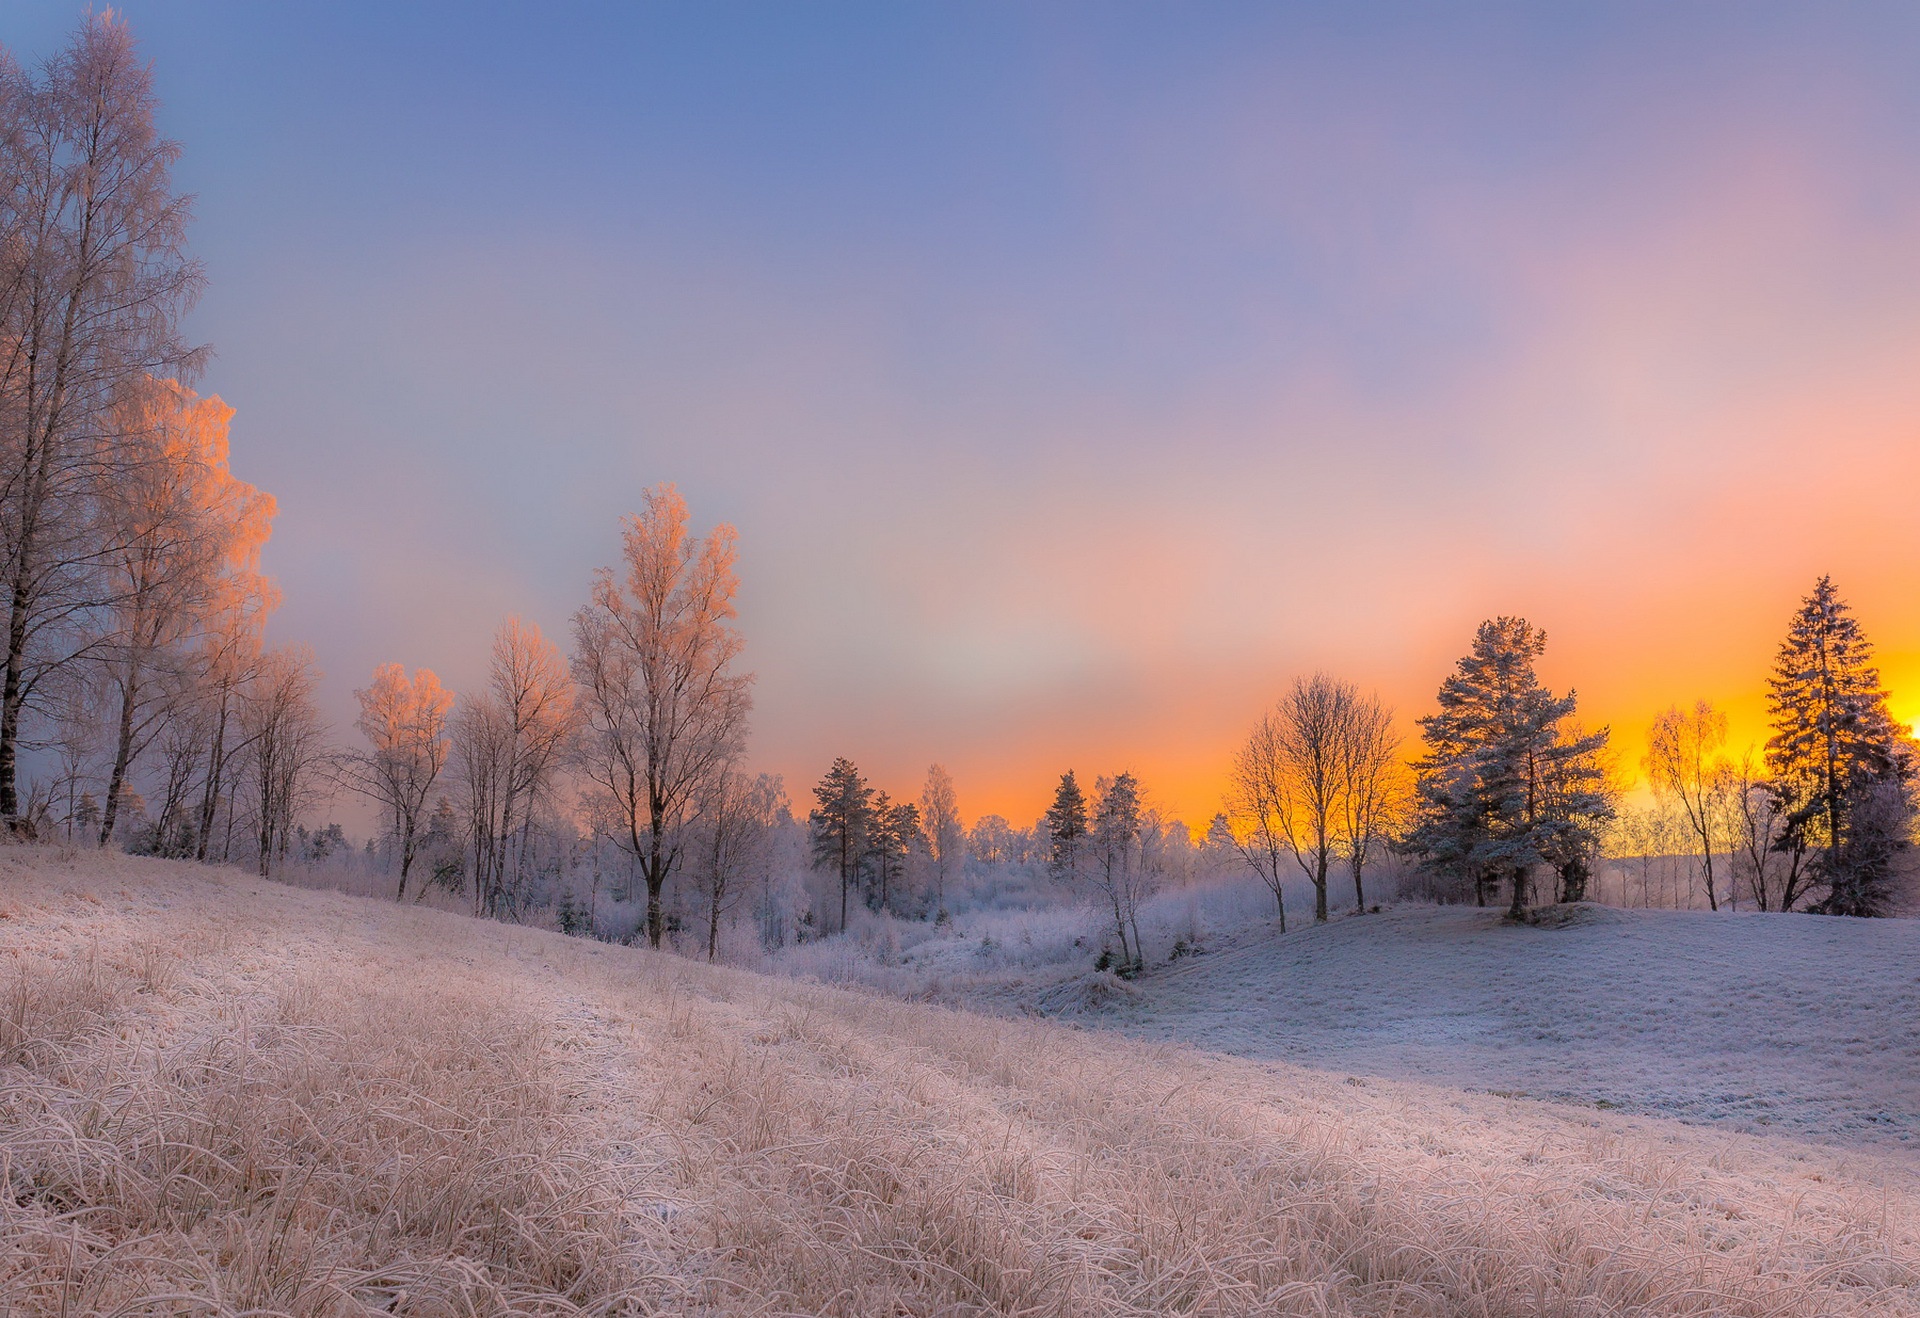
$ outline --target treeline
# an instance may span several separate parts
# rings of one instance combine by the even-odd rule
[[[1419,719],[1422,747],[1409,763],[1400,761],[1389,709],[1324,674],[1302,680],[1258,723],[1235,761],[1224,822],[1249,865],[1281,897],[1282,878],[1298,875],[1314,886],[1317,920],[1327,919],[1328,873],[1337,861],[1352,868],[1356,910],[1365,908],[1362,874],[1370,857],[1393,852],[1418,864],[1411,890],[1420,897],[1485,904],[1503,895],[1515,917],[1543,895],[1562,902],[1588,899],[1597,871],[1610,856],[1626,875],[1637,858],[1642,900],[1649,900],[1655,859],[1689,850],[1707,906],[1868,916],[1887,914],[1896,906],[1900,857],[1912,847],[1916,743],[1891,714],[1867,637],[1825,576],[1792,617],[1769,680],[1770,738],[1735,761],[1726,754],[1727,719],[1706,700],[1656,717],[1643,763],[1655,802],[1652,809],[1622,809],[1626,785],[1609,747],[1610,731],[1580,723],[1575,693],[1554,694],[1537,677],[1546,634],[1519,617],[1488,620],[1438,692],[1436,711]]]

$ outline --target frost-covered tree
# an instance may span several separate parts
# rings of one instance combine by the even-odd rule
[[[116,589],[101,570],[115,537],[98,504],[123,473],[127,458],[111,414],[128,389],[152,377],[189,375],[205,355],[184,341],[179,323],[202,287],[202,272],[184,248],[190,201],[174,193],[170,172],[180,148],[157,133],[151,69],[140,59],[127,25],[110,11],[87,16],[66,48],[34,79],[8,60],[0,68],[0,597],[0,650],[0,820],[15,828],[20,813],[17,780],[23,718],[47,678],[90,651],[83,623]]]
[[[1139,906],[1152,890],[1154,878],[1142,855],[1143,810],[1137,781],[1132,774],[1123,772],[1113,777],[1097,779],[1095,799],[1085,840],[1085,861],[1080,870],[1112,913],[1121,949],[1120,969],[1134,972],[1145,965],[1137,919]]]
[[[1011,861],[1015,858],[1015,831],[1008,820],[1001,815],[989,814],[978,818],[968,836],[965,850],[976,859],[987,864],[998,864]]]
[[[1688,711],[1675,706],[1657,715],[1650,729],[1644,766],[1655,795],[1677,803],[1702,862],[1702,875],[1710,910],[1719,910],[1719,896],[1714,862],[1731,829],[1735,812],[1732,769],[1721,753],[1727,739],[1727,716],[1702,699]]]
[[[711,962],[717,959],[722,921],[751,886],[756,874],[764,878],[773,866],[772,841],[775,831],[791,811],[779,775],[761,774],[751,777],[730,769],[707,782],[701,794],[696,829],[698,854],[692,867],[706,926],[706,958]]]
[[[1432,871],[1473,889],[1481,905],[1501,882],[1510,886],[1510,913],[1517,917],[1527,905],[1533,869],[1543,864],[1566,865],[1588,842],[1596,822],[1611,818],[1612,807],[1579,763],[1592,760],[1606,744],[1608,732],[1572,732],[1568,726],[1576,706],[1576,695],[1556,696],[1540,682],[1533,666],[1545,647],[1546,635],[1519,617],[1500,617],[1481,624],[1471,650],[1439,688],[1438,711],[1419,720],[1427,752],[1417,766],[1418,819],[1408,843]]]
[[[107,540],[99,561],[105,604],[96,614],[94,650],[112,707],[112,754],[103,809],[100,845],[111,840],[122,791],[141,756],[186,712],[198,693],[196,643],[230,591],[252,586],[275,506],[271,497],[232,476],[228,468],[228,424],[234,411],[216,398],[201,399],[175,382],[146,378],[126,384],[111,416],[119,454],[112,480],[105,483],[96,504]],[[179,740],[163,821],[178,814],[190,775],[190,741]]]
[[[430,669],[417,668],[410,679],[401,663],[388,663],[376,669],[369,687],[354,692],[361,711],[355,725],[368,742],[367,750],[348,758],[346,777],[352,787],[378,804],[388,816],[400,870],[394,899],[403,901],[419,844],[429,796],[446,765],[450,744],[446,733],[454,698]]]
[[[582,692],[585,718],[580,750],[585,771],[617,806],[621,832],[616,839],[636,860],[648,892],[648,942],[658,948],[664,932],[662,894],[681,853],[681,835],[701,790],[737,763],[744,749],[752,676],[735,669],[743,642],[730,623],[735,616],[735,531],[723,523],[704,536],[690,535],[687,504],[669,483],[646,490],[641,511],[625,519],[621,569],[603,568],[596,573],[589,602],[574,614],[573,674]]]
[[[510,617],[495,636],[487,688],[462,698],[450,728],[456,787],[465,809],[472,872],[475,915],[514,915],[522,902],[535,817],[551,805],[550,792],[578,719],[574,688],[561,655],[535,625]]]
[[[840,929],[847,927],[849,893],[858,877],[873,825],[873,793],[850,759],[837,758],[814,790],[816,805],[808,820],[813,865],[838,875],[840,891]]]
[[[1878,915],[1887,911],[1893,856],[1907,845],[1915,760],[1911,739],[1891,715],[1868,640],[1830,580],[1823,575],[1792,618],[1769,682],[1769,709],[1773,733],[1767,744],[1767,768],[1787,815],[1776,849],[1804,848],[1815,851],[1814,872],[1827,891],[1818,908],[1837,915]]]
[[[921,824],[924,828],[931,863],[932,907],[937,912],[945,908],[947,886],[959,873],[966,857],[967,835],[960,816],[952,777],[943,766],[936,764],[929,768],[919,804]]]
[[[328,758],[327,727],[314,698],[320,677],[309,650],[302,648],[267,651],[254,680],[246,687],[238,712],[245,751],[244,778],[251,818],[257,870],[262,877],[271,877],[273,864],[288,855],[303,812],[317,801],[322,791],[322,772]]]

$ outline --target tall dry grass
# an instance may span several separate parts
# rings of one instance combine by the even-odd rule
[[[750,975],[423,912],[126,860],[0,870],[0,1240],[0,1308],[24,1313],[365,1314],[593,1313],[1602,1315],[1920,1313],[1913,1183],[1899,1165],[1489,1097],[1248,1064],[1033,1022],[1009,1022]]]

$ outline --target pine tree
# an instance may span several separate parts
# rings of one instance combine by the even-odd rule
[[[844,757],[837,758],[814,792],[818,805],[809,818],[813,862],[817,867],[837,872],[840,882],[840,928],[846,929],[849,890],[858,875],[873,822],[872,793],[852,763]]]
[[[1054,802],[1044,817],[1050,848],[1048,869],[1056,880],[1069,880],[1077,873],[1081,847],[1089,829],[1086,800],[1073,771],[1069,770],[1061,778]]]
[[[1556,697],[1540,683],[1533,666],[1545,647],[1546,635],[1519,617],[1501,617],[1481,624],[1471,651],[1443,683],[1438,696],[1439,712],[1419,720],[1428,752],[1418,765],[1417,791],[1421,817],[1408,841],[1435,872],[1472,885],[1480,905],[1503,880],[1511,886],[1510,915],[1524,912],[1534,867],[1553,863],[1566,879],[1590,852],[1592,832],[1613,813],[1595,771],[1608,731],[1586,734],[1571,727],[1576,695]]]
[[[1819,848],[1814,865],[1828,892],[1818,908],[1833,914],[1884,915],[1893,856],[1904,846],[1912,807],[1908,788],[1915,772],[1911,740],[1891,716],[1872,658],[1872,648],[1829,578],[1824,575],[1793,617],[1770,679],[1769,711],[1774,729],[1765,753],[1776,796],[1790,808],[1778,849]]]

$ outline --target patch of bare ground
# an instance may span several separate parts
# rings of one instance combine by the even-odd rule
[[[0,1309],[24,1313],[339,1314],[611,1313],[1600,1315],[1920,1313],[1920,1253],[1912,1187],[1874,1159],[1424,1086],[1265,1066],[1036,1021],[1010,1021],[771,979],[363,899],[282,889],[235,874],[119,858],[12,852],[0,872]]]

